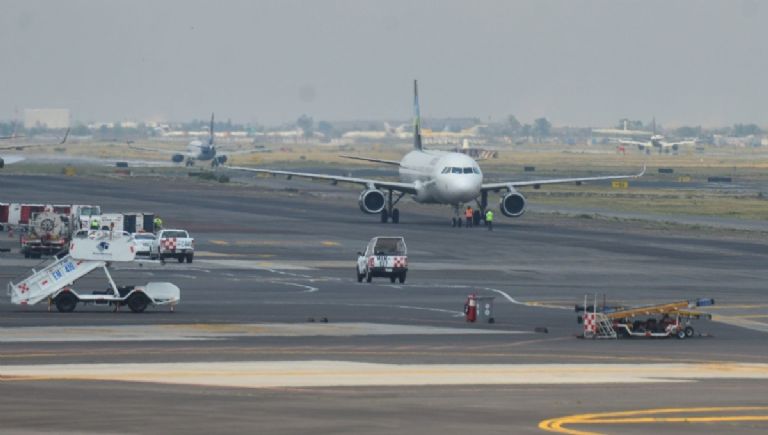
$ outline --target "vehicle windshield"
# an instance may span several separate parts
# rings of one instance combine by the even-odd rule
[[[153,234],[145,233],[141,234],[135,234],[134,238],[138,240],[152,240],[156,237]]]
[[[378,239],[374,248],[374,255],[405,255],[405,245],[403,240],[399,238],[385,238],[383,239]]]

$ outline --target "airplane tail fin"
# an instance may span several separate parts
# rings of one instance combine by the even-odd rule
[[[209,145],[213,145],[214,141],[214,113],[212,113],[211,116],[209,131],[209,139],[208,143]]]
[[[417,150],[422,150],[421,123],[419,105],[417,80],[414,80],[414,148]]]

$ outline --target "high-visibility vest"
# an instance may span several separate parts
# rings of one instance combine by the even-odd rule
[[[155,218],[154,220],[154,224],[157,226],[161,226],[162,224],[162,219],[158,218]]]
[[[489,210],[486,214],[485,219],[486,221],[491,222],[493,221],[493,212]]]
[[[465,217],[467,218],[471,218],[473,217],[473,213],[472,209],[466,209],[465,213]]]
[[[99,222],[95,219],[91,221],[90,224],[91,229],[99,229]]]

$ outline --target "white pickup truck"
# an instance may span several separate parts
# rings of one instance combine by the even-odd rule
[[[402,237],[374,237],[368,244],[364,253],[358,251],[358,256],[356,270],[357,281],[361,283],[364,278],[370,283],[373,277],[389,277],[393,284],[397,279],[401,283],[405,282],[408,268],[407,257],[407,250],[405,242]]]
[[[183,262],[192,263],[194,256],[194,239],[190,237],[188,232],[184,230],[174,229],[163,229],[158,231],[153,243],[150,257],[154,259],[160,259],[162,263],[167,258],[176,258],[180,264]]]

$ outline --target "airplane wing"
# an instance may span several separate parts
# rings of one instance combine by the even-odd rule
[[[186,154],[186,151],[183,152],[174,150],[161,149],[153,148],[138,146],[131,145],[130,148],[136,150],[142,151],[146,151],[158,153],[171,155],[182,154]]]
[[[417,194],[415,184],[362,178],[351,177],[323,174],[309,173],[264,169],[233,166],[221,166],[224,168],[235,170],[276,175],[284,175],[288,177],[293,177],[306,178],[316,180],[324,180],[362,185],[368,188],[383,189],[413,194]]]
[[[673,148],[686,145],[695,145],[695,141],[691,140],[687,140],[689,141],[668,142],[662,142],[661,144],[662,148]]]
[[[642,169],[638,174],[626,175],[616,175],[589,177],[564,178],[554,179],[548,179],[521,181],[514,181],[487,183],[484,183],[481,188],[482,191],[495,191],[506,188],[510,188],[532,186],[537,186],[551,184],[559,184],[578,183],[590,181],[613,180],[639,178],[645,174],[646,168],[645,164]]]
[[[620,145],[621,144],[628,145],[634,145],[642,147],[648,147],[650,143],[646,142],[643,142],[627,140],[619,140]]]
[[[370,162],[379,163],[397,166],[401,166],[400,162],[398,161],[382,159],[371,158],[355,156],[347,155],[340,155],[339,157],[356,160],[366,161]]]
[[[54,145],[52,144],[26,144],[24,145],[12,145],[0,147],[0,150],[22,150],[28,148]],[[64,144],[66,141],[70,132],[70,129],[67,129],[62,139],[56,144],[60,145]],[[21,136],[12,136],[2,139],[8,139],[17,138]]]

